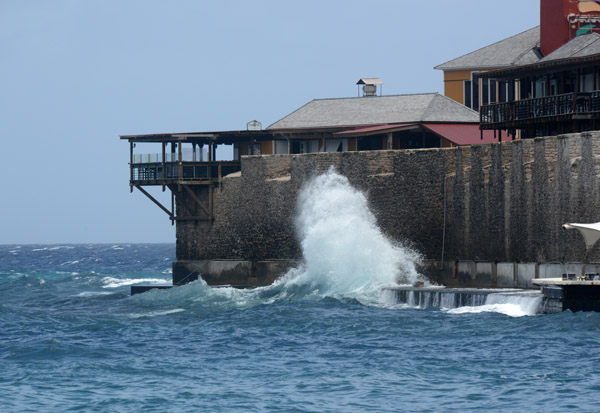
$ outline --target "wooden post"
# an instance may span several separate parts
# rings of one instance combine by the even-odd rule
[[[213,142],[211,141],[209,142],[208,151],[208,161],[207,178],[210,186],[212,183],[212,168],[213,154],[214,156],[213,149]]]
[[[181,142],[182,141],[178,142],[178,158],[179,162],[178,167],[178,179],[181,180],[183,179],[183,168],[182,149],[182,144]]]
[[[165,207],[157,200],[140,186],[141,185],[135,185],[135,187],[147,197],[161,209],[166,213],[172,218],[173,218],[173,213],[170,211]]]
[[[167,143],[162,141],[161,145],[162,149],[162,190],[164,193],[165,189],[165,181],[167,176],[166,173],[166,168],[165,161],[166,156],[165,152]]]
[[[191,188],[187,185],[183,185],[183,187],[186,191],[192,198],[202,210],[209,218],[212,216],[211,212],[203,205],[201,201],[196,195]]]
[[[131,140],[130,143],[130,191],[132,194],[133,190],[133,146],[134,144]]]
[[[172,215],[171,213],[172,227],[175,223],[175,195],[174,190],[171,190],[171,207]]]
[[[393,135],[391,132],[387,134],[387,149],[389,150],[393,149]]]

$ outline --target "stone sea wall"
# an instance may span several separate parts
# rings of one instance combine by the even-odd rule
[[[214,194],[214,222],[181,221],[177,223],[177,259],[182,261],[227,259],[257,261],[302,258],[300,243],[295,234],[294,221],[297,211],[297,196],[304,182],[333,166],[357,188],[366,192],[372,210],[383,232],[393,241],[416,248],[426,259],[451,261],[551,262],[600,261],[600,248],[596,247],[586,255],[584,242],[578,232],[560,229],[564,222],[600,222],[600,133],[583,133],[487,145],[442,149],[251,156],[242,158],[242,172],[225,178]],[[177,196],[177,209],[200,214],[188,193],[182,192]],[[197,191],[199,198],[208,199],[207,191]]]

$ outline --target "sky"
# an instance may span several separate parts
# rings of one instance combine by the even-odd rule
[[[443,92],[443,73],[432,67],[538,25],[540,0],[415,0],[301,0],[51,0],[0,0],[0,175],[4,178],[0,191],[0,244],[175,242],[175,232],[166,214],[139,192],[129,193],[129,146],[119,135],[170,132],[189,132],[245,129],[247,121],[257,119],[266,127],[314,98],[357,97],[357,80],[363,77],[379,77],[384,81],[383,95]],[[151,192],[170,204],[168,193]]]

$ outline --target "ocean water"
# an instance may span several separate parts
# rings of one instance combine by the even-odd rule
[[[369,210],[366,196],[352,188],[345,179],[332,171],[315,179],[301,194],[297,224],[306,262],[273,286],[251,290],[209,287],[201,281],[168,290],[157,290],[129,297],[130,284],[170,282],[170,266],[175,257],[174,244],[95,245],[0,245],[0,410],[4,412],[43,411],[131,411],[168,412],[210,411],[352,412],[575,411],[600,411],[599,313],[538,314],[532,299],[504,300],[499,295],[477,305],[450,308],[442,302],[436,308],[396,303],[384,288],[422,280],[415,268],[420,256],[383,236]]]

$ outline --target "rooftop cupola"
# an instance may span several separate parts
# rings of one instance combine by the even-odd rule
[[[378,78],[361,78],[357,83],[358,86],[363,85],[363,96],[368,97],[377,96],[377,89],[378,89],[377,85],[383,85],[383,81]],[[383,94],[382,93],[382,86],[379,86],[379,95]],[[359,95],[360,97],[360,90]]]

